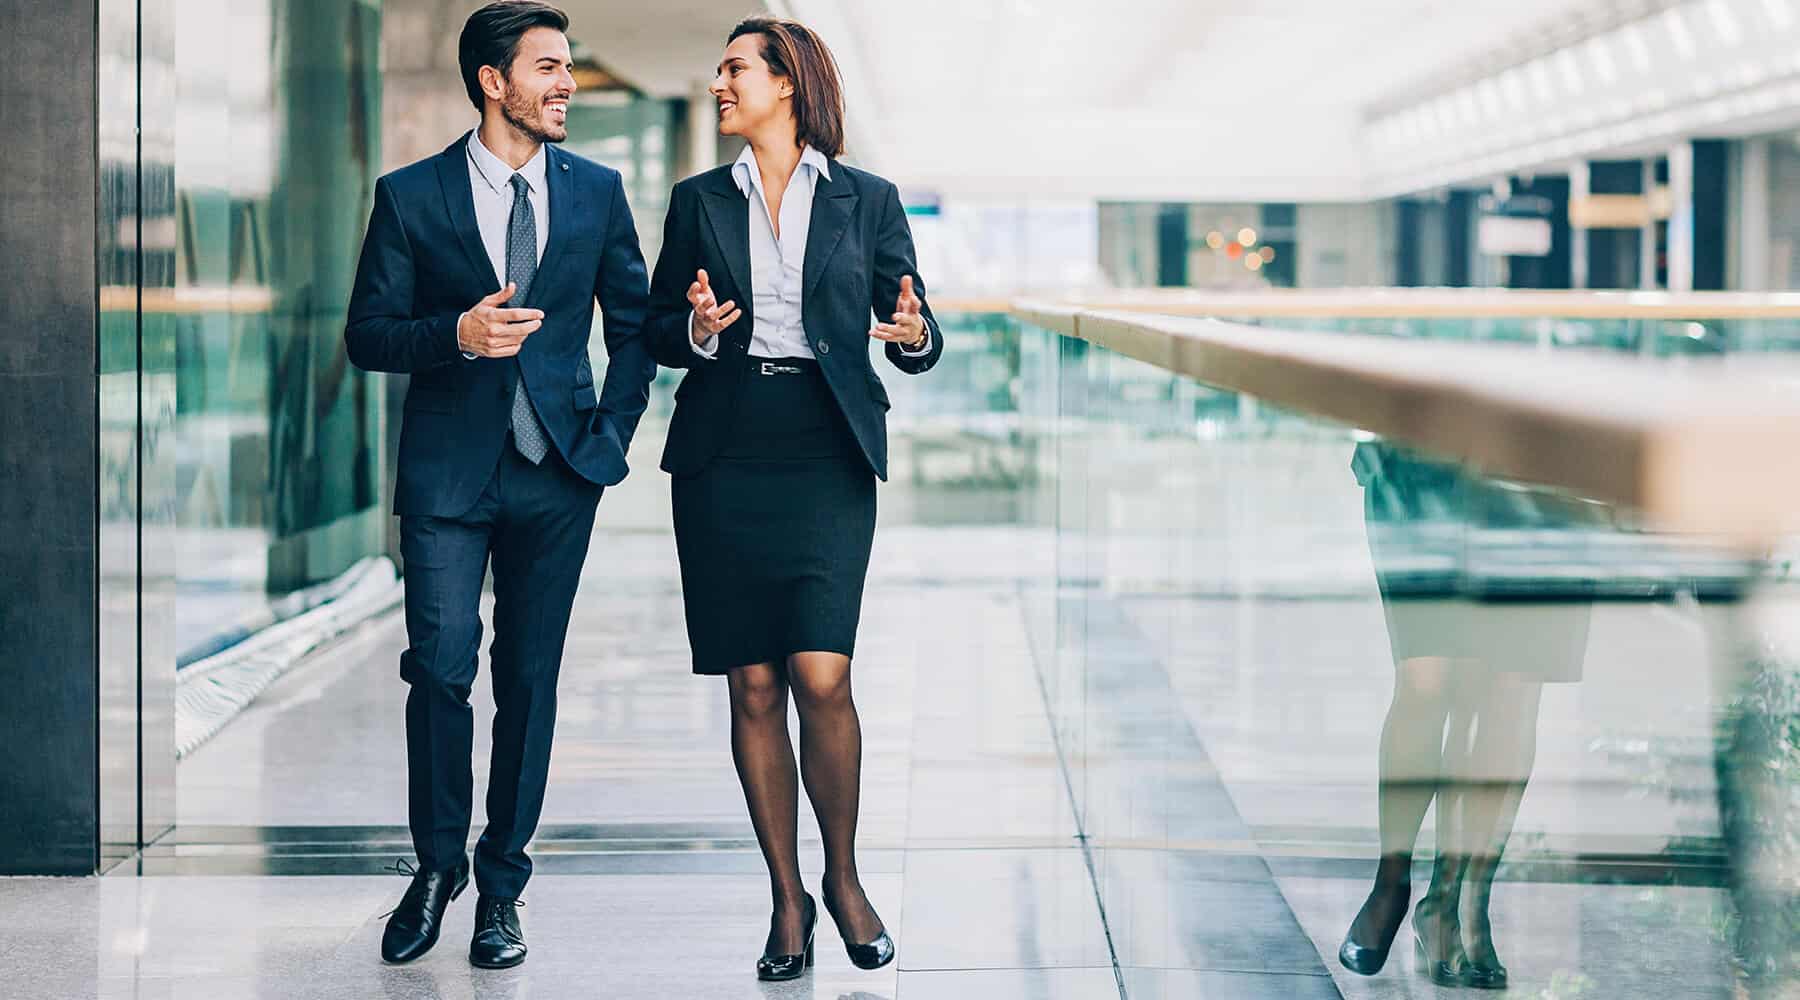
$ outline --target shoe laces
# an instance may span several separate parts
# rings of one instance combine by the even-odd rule
[[[417,880],[420,870],[410,862],[403,858],[399,858],[394,865],[383,867],[383,871],[405,876]],[[392,916],[405,902],[407,896],[403,896],[401,901],[395,908],[388,911],[377,918],[384,920]],[[410,886],[408,892],[413,892]]]
[[[484,922],[508,940],[518,943],[520,939],[512,933],[511,927],[503,918],[507,909],[523,909],[526,904],[520,899],[489,898],[485,903],[488,913],[477,913],[478,926]],[[483,921],[484,916],[489,919]]]

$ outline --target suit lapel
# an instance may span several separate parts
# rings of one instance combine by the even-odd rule
[[[749,235],[749,202],[737,188],[727,172],[723,174],[724,189],[714,184],[703,192],[702,205],[717,244],[738,294],[739,304],[748,316],[752,295]]]
[[[820,177],[815,189],[803,267],[803,301],[811,301],[815,287],[848,228],[859,200],[844,169],[834,161],[831,165],[833,180]]]
[[[476,275],[486,279],[484,295],[503,286],[494,272],[481,237],[474,210],[466,143],[472,133],[468,133],[451,145],[438,160],[437,169],[449,217],[459,242],[462,246]]]
[[[549,273],[567,243],[569,231],[575,220],[581,218],[583,207],[579,201],[571,171],[554,146],[546,145],[546,170],[549,219],[549,230],[545,249],[535,274],[540,278]],[[541,302],[544,291],[552,283],[534,278],[531,291],[527,298],[527,305]]]

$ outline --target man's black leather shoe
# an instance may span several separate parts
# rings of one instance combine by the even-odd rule
[[[469,879],[469,863],[465,859],[450,869],[437,872],[417,871],[404,861],[393,870],[412,875],[412,882],[399,904],[390,914],[383,936],[381,950],[384,961],[391,963],[411,962],[427,952],[437,943],[447,906],[466,889]]]
[[[477,967],[487,969],[502,969],[517,966],[525,960],[527,952],[522,929],[516,909],[523,905],[519,900],[481,895],[478,899],[474,933],[470,949],[470,962]]]

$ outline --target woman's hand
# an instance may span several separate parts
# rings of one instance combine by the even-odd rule
[[[922,300],[915,294],[912,276],[903,276],[892,323],[877,324],[871,332],[871,336],[884,341],[896,343],[907,349],[916,349],[925,342],[926,326],[922,313]]]
[[[691,284],[686,296],[693,309],[695,320],[691,327],[694,344],[701,345],[721,333],[739,319],[742,314],[733,301],[718,303],[709,283],[707,272],[701,268],[697,273],[697,280]]]

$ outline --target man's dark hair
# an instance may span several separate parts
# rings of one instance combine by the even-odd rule
[[[485,96],[480,85],[479,70],[484,66],[495,66],[505,77],[509,75],[523,35],[535,27],[549,27],[566,34],[569,24],[567,15],[556,7],[533,0],[497,0],[487,4],[470,15],[462,31],[459,42],[459,64],[469,98],[478,112],[485,108]]]

